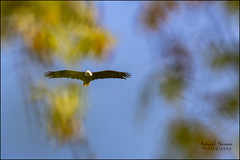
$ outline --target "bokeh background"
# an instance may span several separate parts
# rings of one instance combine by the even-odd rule
[[[203,2],[177,2],[173,1],[127,2],[95,1],[91,2],[77,1],[39,1],[35,2],[27,1],[1,1],[1,158],[239,158],[239,5],[239,1]],[[83,87],[81,81],[69,79],[48,79],[44,77],[44,72],[66,69],[84,71],[88,69],[92,71],[110,70],[126,71],[131,73],[132,77],[126,81],[112,79],[93,81],[89,87]],[[214,141],[226,143],[231,143],[231,150],[203,150],[201,143],[213,143]]]

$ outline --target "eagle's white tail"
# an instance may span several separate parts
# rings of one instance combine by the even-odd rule
[[[83,86],[86,87],[90,86],[90,82],[88,83],[84,83]]]

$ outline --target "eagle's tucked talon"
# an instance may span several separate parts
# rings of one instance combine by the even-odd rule
[[[63,70],[59,71],[49,71],[44,74],[46,76],[44,77],[55,78],[67,78],[78,79],[83,81],[83,86],[87,87],[88,86],[89,86],[91,81],[93,80],[100,79],[113,78],[126,79],[131,77],[131,74],[126,72],[120,72],[116,71],[108,70],[97,72],[92,72],[88,70],[86,72],[82,72],[67,70]]]

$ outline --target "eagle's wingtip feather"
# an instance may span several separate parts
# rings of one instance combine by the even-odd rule
[[[126,79],[131,77],[133,75],[129,74],[131,73],[125,72],[124,78],[126,81]]]
[[[47,72],[45,72],[44,77],[52,78],[51,72],[49,71]]]

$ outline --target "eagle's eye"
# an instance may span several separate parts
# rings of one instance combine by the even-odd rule
[[[92,76],[92,72],[88,70],[85,72],[85,76]]]

